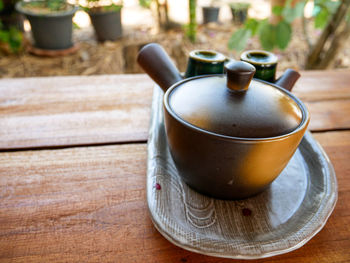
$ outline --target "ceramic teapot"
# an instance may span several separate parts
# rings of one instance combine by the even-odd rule
[[[203,194],[222,199],[240,199],[249,197],[261,192],[270,185],[286,166],[296,150],[307,128],[310,118],[308,111],[304,104],[289,91],[299,77],[299,73],[288,69],[276,83],[270,83],[252,78],[256,70],[251,64],[240,61],[231,62],[225,65],[226,74],[206,75],[184,79],[172,62],[162,47],[157,44],[149,44],[141,49],[138,56],[138,63],[146,72],[165,92],[163,103],[166,135],[171,154],[180,176],[189,186]]]

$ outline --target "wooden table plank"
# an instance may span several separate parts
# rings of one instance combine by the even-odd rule
[[[304,102],[310,111],[311,119],[309,127],[310,131],[322,131],[335,130],[350,129],[350,70],[334,70],[332,71],[305,71],[301,72],[301,77],[298,81],[293,89],[293,93]]]
[[[83,147],[51,150],[8,152],[0,153],[0,262],[233,262],[231,261],[192,253],[174,246],[159,234],[153,226],[148,214],[145,189],[146,179],[146,144],[129,144],[98,147]],[[323,230],[302,248],[287,254],[252,262],[328,262],[348,262],[350,258],[350,181],[350,130],[340,132],[330,132],[314,135],[324,147],[335,167],[339,185],[339,199],[334,212]]]
[[[133,75],[96,76],[84,77],[59,77],[16,79],[0,79],[0,149],[7,149],[45,147],[108,144],[112,143],[146,141],[148,136],[148,129],[153,83],[145,74]],[[345,113],[349,112],[350,98],[350,71],[339,70],[341,71],[309,71],[301,72],[302,76],[293,92],[305,101],[311,112],[311,122],[309,127],[313,131],[317,131],[337,129],[350,129],[350,114]]]
[[[311,118],[309,126],[309,130],[314,131],[344,130],[350,129],[350,99],[343,100],[318,101],[305,102],[310,114]]]
[[[80,145],[134,141],[143,141],[147,139],[153,83],[147,76],[140,75],[125,75],[82,77],[58,77],[42,78],[12,79],[0,80],[0,149],[76,145]]]
[[[304,71],[300,72],[301,76],[293,89],[293,93],[305,102],[308,101],[335,100],[339,100],[350,99],[350,70],[346,69],[347,70],[338,70],[316,71]]]

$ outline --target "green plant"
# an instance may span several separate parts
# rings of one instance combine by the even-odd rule
[[[114,11],[116,12],[121,10],[123,6],[121,1],[120,4],[116,4],[111,0],[107,1],[95,0],[87,0],[86,3],[87,4],[83,6],[79,6],[85,11]]]
[[[185,31],[187,36],[190,40],[191,42],[195,42],[196,38],[197,29],[196,16],[196,0],[189,0],[189,20],[190,20],[189,24],[185,27]]]
[[[294,6],[292,6],[292,0],[287,0],[285,6],[274,6],[272,9],[273,14],[281,17],[281,20],[276,24],[271,24],[268,19],[261,20],[255,19],[248,19],[242,28],[236,31],[231,37],[228,44],[229,48],[239,51],[243,50],[249,38],[257,34],[263,49],[270,50],[274,48],[285,49],[288,45],[291,39],[292,33],[292,28],[291,23],[297,18],[302,17],[304,20],[304,10],[307,0],[299,2]],[[323,0],[314,0],[314,7],[312,15],[314,19],[314,27],[318,29],[323,29],[329,21],[331,16],[334,15],[341,1]],[[307,39],[308,39],[308,33],[304,32]]]
[[[66,0],[42,0],[40,1],[35,1],[23,2],[22,7],[28,10],[30,10],[36,12],[42,13],[53,12],[57,12],[64,11],[72,7],[68,4]]]
[[[321,35],[317,40],[313,42],[307,29],[307,21],[304,15],[304,9],[308,0],[301,1],[292,6],[292,0],[287,0],[284,6],[273,6],[272,11],[275,16],[280,17],[278,23],[271,24],[268,19],[261,20],[255,19],[251,19],[247,20],[243,27],[237,30],[231,37],[228,44],[229,48],[239,51],[244,49],[249,38],[255,35],[258,35],[262,48],[267,50],[271,50],[277,48],[282,50],[286,48],[290,42],[292,35],[292,22],[297,18],[302,18],[304,38],[306,39],[309,49],[309,53],[304,64],[306,69],[320,69],[327,68],[334,63],[337,53],[344,45],[345,41],[350,35],[350,0],[314,0],[314,6],[312,14],[312,20],[316,29],[322,29]]]
[[[340,3],[340,1],[319,0],[315,0],[314,3],[313,15],[315,20],[314,19],[314,24],[315,28],[323,29],[327,24],[330,18],[336,11]]]
[[[150,8],[152,1],[153,0],[139,0],[139,5],[142,7],[146,8]]]
[[[0,42],[1,46],[5,46],[8,47],[9,51],[12,53],[17,53],[21,51],[23,46],[23,35],[21,31],[14,27],[10,27],[9,29],[5,29],[0,21]]]
[[[5,27],[0,18],[0,46],[5,47],[9,52],[13,53],[17,53],[22,49],[23,43],[23,35],[21,31],[14,26],[11,26],[8,28]],[[0,11],[2,11],[4,7],[5,6],[3,1],[1,0],[0,1]]]
[[[251,6],[250,5],[249,3],[237,2],[235,3],[230,3],[230,7],[233,8],[237,10],[242,10],[247,9]]]
[[[326,19],[328,20],[327,24],[316,42],[312,43],[308,37],[308,43],[310,50],[306,60],[305,67],[307,69],[323,69],[328,68],[334,64],[336,60],[337,54],[345,45],[346,41],[350,36],[350,0],[341,0],[338,5],[332,13]]]
[[[53,11],[60,11],[66,9],[67,3],[65,0],[48,0],[50,1],[45,1],[48,8]]]
[[[290,41],[292,34],[292,30],[291,23],[297,18],[303,16],[304,8],[306,2],[304,1],[297,3],[293,8],[291,5],[291,0],[287,0],[285,6],[282,7],[278,6],[273,7],[272,12],[276,15],[281,16],[281,20],[276,24],[271,24],[267,18],[262,20],[251,18],[246,21],[242,28],[238,29],[231,37],[229,41],[228,45],[230,49],[234,49],[238,51],[242,51],[245,47],[248,39],[255,35],[258,35],[261,44],[264,50],[271,50],[276,47],[280,49],[285,49],[288,45]]]

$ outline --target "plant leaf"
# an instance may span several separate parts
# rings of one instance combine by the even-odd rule
[[[335,13],[340,4],[340,1],[326,1],[324,4],[325,6],[328,10],[330,14],[331,14]]]
[[[281,6],[273,6],[272,9],[272,13],[279,16],[280,15],[281,15],[284,8]]]
[[[149,9],[151,5],[152,1],[153,0],[139,0],[139,4],[141,7]]]
[[[10,37],[9,34],[9,32],[4,30],[1,30],[0,33],[0,42],[8,42]]]
[[[322,8],[320,6],[316,5],[315,4],[312,12],[312,16],[315,17],[316,16],[321,12]]]
[[[325,27],[329,19],[329,15],[330,15],[327,9],[323,8],[322,9],[316,16],[314,22],[315,28],[319,28],[321,29]]]
[[[282,15],[285,21],[289,22],[290,24],[294,19],[294,9],[290,7],[285,7],[283,10]]]
[[[233,34],[229,40],[228,45],[229,49],[234,49],[238,51],[242,51],[245,47],[248,40],[251,36],[252,35],[252,31],[248,29],[244,28],[240,28],[242,29],[239,29]]]
[[[282,20],[283,21],[280,21],[276,27],[276,43],[279,48],[283,50],[284,49],[287,47],[290,41],[292,33],[292,29],[290,24]]]
[[[4,8],[4,4],[2,0],[0,0],[0,11]]]
[[[73,29],[81,29],[81,28],[78,24],[73,21]]]
[[[122,9],[122,5],[117,5],[113,3],[111,5],[105,6],[104,5],[103,10],[108,11],[118,12]]]
[[[276,27],[266,22],[267,23],[262,24],[260,29],[259,32],[259,39],[264,50],[271,50],[274,48],[276,40],[275,41],[276,35],[276,31],[275,29]]]
[[[251,31],[251,36],[254,36],[255,35],[257,31],[259,26],[259,22],[256,19],[250,18],[248,19],[247,19],[245,23],[245,27],[244,28]]]
[[[9,31],[10,36],[9,43],[11,50],[15,53],[19,52],[22,46],[23,38],[22,32],[14,27],[11,27]]]
[[[286,5],[282,12],[282,16],[283,16],[285,21],[289,23],[292,23],[294,19],[295,19],[304,15],[304,12],[305,2],[303,1],[296,4],[295,7],[290,7],[290,5]]]
[[[292,1],[293,0],[288,0],[286,1],[285,2],[285,7],[289,7],[290,9]]]
[[[304,1],[300,1],[302,2],[298,2],[295,6],[294,8],[295,10],[295,18],[302,17],[304,15],[305,3]]]

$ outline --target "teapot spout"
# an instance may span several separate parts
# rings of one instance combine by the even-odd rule
[[[294,86],[294,85],[298,79],[299,79],[300,75],[297,71],[291,69],[287,69],[281,77],[276,80],[275,84],[289,91],[291,91]]]
[[[148,75],[162,88],[164,92],[171,86],[177,82],[183,79],[180,73],[168,55],[165,51],[160,45],[155,43],[151,43],[146,45],[140,50],[137,58],[137,62]]]

